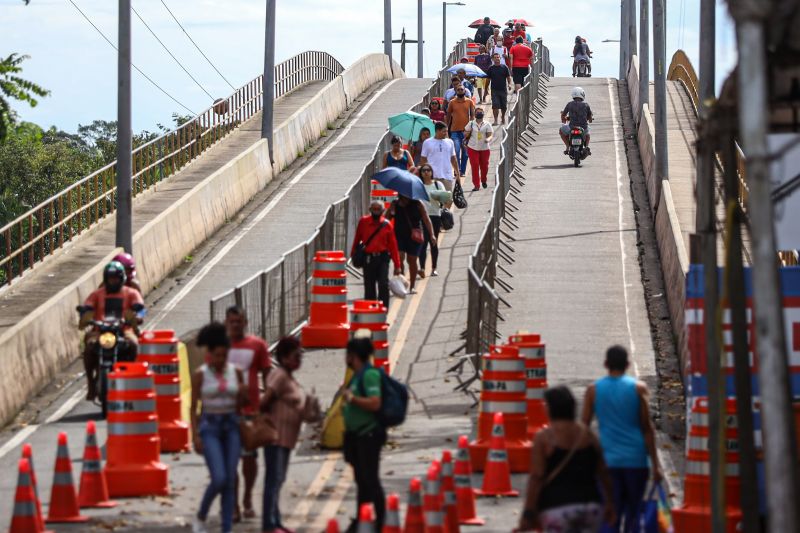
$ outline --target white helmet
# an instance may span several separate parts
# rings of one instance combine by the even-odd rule
[[[571,92],[571,96],[573,99],[578,98],[585,100],[585,91],[580,87],[574,87]]]

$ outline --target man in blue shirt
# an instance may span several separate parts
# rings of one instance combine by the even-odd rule
[[[655,483],[663,478],[656,450],[654,428],[649,412],[647,385],[625,374],[629,364],[627,350],[620,346],[612,346],[607,350],[605,364],[609,374],[588,387],[585,395],[583,415],[584,424],[590,425],[593,416],[597,415],[601,445],[613,482],[613,497],[616,510],[617,522],[611,526],[614,532],[636,533],[640,531],[638,518],[651,467]]]

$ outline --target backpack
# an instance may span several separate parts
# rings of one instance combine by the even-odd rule
[[[377,369],[381,376],[381,408],[376,414],[379,423],[383,428],[387,428],[397,426],[403,423],[406,417],[409,397],[408,390],[406,386],[385,373],[383,369]],[[359,392],[362,396],[366,396],[363,379],[359,379],[358,388]]]

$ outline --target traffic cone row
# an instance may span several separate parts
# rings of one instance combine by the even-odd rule
[[[109,500],[105,476],[101,466],[101,457],[96,435],[96,428],[93,420],[87,423],[86,445],[83,457],[83,467],[80,482],[80,492],[76,492],[68,446],[66,433],[62,432],[58,434],[58,443],[50,503],[46,520],[43,518],[42,509],[34,466],[32,445],[25,443],[22,448],[22,457],[19,463],[18,483],[9,533],[38,533],[44,531],[44,523],[79,523],[89,521],[88,517],[81,515],[79,509],[87,507],[112,507],[117,504]]]

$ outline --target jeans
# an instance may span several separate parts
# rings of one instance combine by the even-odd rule
[[[642,507],[642,503],[649,475],[649,468],[608,468],[612,479],[612,495],[617,517],[616,522],[609,531],[629,533],[640,533],[639,517]]]
[[[487,183],[487,179],[491,150],[474,150],[471,148],[467,148],[469,160],[471,168],[473,186],[476,188],[480,187],[481,183]]]
[[[390,258],[388,252],[378,256],[368,255],[366,264],[363,269],[364,281],[364,299],[369,300],[375,300],[379,298],[388,310],[389,304],[389,289],[388,282]]]
[[[430,244],[432,263],[432,270],[437,270],[438,256],[439,252],[438,245],[433,245],[430,240],[430,235],[426,226],[423,225],[425,240],[421,248],[419,256],[419,261],[420,269],[424,271],[426,265],[427,251],[428,245]],[[441,227],[441,216],[429,215],[434,232],[434,237],[438,240]]]
[[[264,452],[266,467],[265,488],[263,498],[262,530],[266,531],[283,527],[280,514],[279,505],[280,490],[286,478],[291,450],[291,449],[275,445],[269,445],[264,448]]]
[[[355,481],[357,486],[357,514],[363,503],[372,503],[376,513],[375,530],[382,531],[385,517],[385,495],[380,479],[380,454],[382,447],[386,440],[385,430],[376,429],[363,435],[356,435],[349,432],[345,434],[345,458],[353,468]]]
[[[449,136],[453,142],[455,147],[456,159],[459,165],[459,170],[462,175],[466,173],[466,169],[468,157],[466,147],[464,140],[465,135],[464,131],[452,131]]]
[[[213,500],[217,495],[221,493],[221,514],[222,532],[232,531],[232,522],[235,494],[234,494],[236,474],[241,452],[241,446],[239,428],[239,418],[235,413],[225,414],[204,414],[200,418],[198,431],[203,445],[203,453],[210,475],[210,483],[203,495],[197,517],[204,521],[207,517]]]

